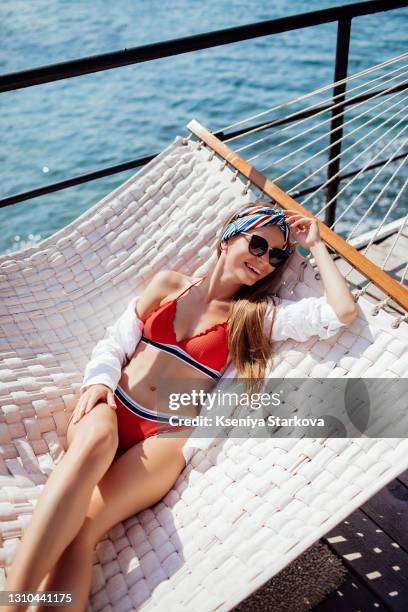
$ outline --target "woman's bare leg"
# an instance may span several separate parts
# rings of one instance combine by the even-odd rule
[[[82,527],[68,548],[61,556],[46,584],[46,589],[72,592],[75,599],[74,608],[65,607],[67,612],[83,612],[86,608],[91,587],[93,550],[95,546],[114,525],[138,512],[151,506],[162,498],[173,485],[185,465],[181,449],[186,440],[179,438],[158,438],[153,436],[137,444],[122,455],[114,462],[93,491],[84,522]],[[39,607],[36,612],[43,612],[47,607]],[[64,612],[65,608],[61,607],[59,612]]]
[[[24,532],[11,567],[8,571],[5,590],[36,590],[41,580],[53,567],[62,553],[67,547],[81,528],[93,490],[109,467],[111,463],[117,447],[117,425],[116,415],[108,405],[100,402],[76,424],[76,435],[63,458],[50,475],[38,500],[31,520]],[[18,608],[14,607],[9,608],[15,612]]]
[[[52,572],[56,566],[56,564],[54,564],[54,565],[48,572],[42,580],[38,587],[36,587],[36,590],[39,591],[43,591],[47,590],[46,586]]]
[[[42,580],[42,586],[37,590],[49,592],[57,590],[72,594],[72,603],[68,603],[63,606],[58,606],[59,611],[79,612],[86,609],[86,604],[88,600],[92,581],[93,563],[93,555],[94,547],[90,546],[89,547],[77,546],[74,540],[64,551],[57,562],[47,575],[46,579]],[[29,612],[40,612],[54,610],[58,608],[42,604],[29,609]],[[85,605],[82,609],[82,601],[85,601]],[[63,584],[68,586],[54,586]],[[61,574],[64,578],[61,582]]]

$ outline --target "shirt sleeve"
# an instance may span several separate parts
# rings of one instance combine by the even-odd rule
[[[334,310],[323,295],[322,297],[313,297],[303,298],[297,301],[280,298],[276,308],[276,313],[272,331],[271,340],[276,341],[285,340],[290,338],[303,342],[316,335],[321,339],[327,339],[336,334],[338,330],[347,324],[339,320]],[[268,297],[268,305],[266,317],[266,329],[269,338],[270,325],[271,325],[274,306],[272,299]]]
[[[86,367],[82,384],[80,390],[80,396],[90,385],[97,384],[103,384],[110,387],[114,392],[120,379],[123,365],[131,358],[141,338],[143,330],[143,323],[138,317],[136,313],[136,306],[139,296],[135,296],[129,303],[126,309],[120,317],[111,326],[107,327],[104,338],[96,344],[91,354],[91,358]]]

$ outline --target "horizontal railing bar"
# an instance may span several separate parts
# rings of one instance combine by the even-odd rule
[[[0,76],[0,92],[10,91],[111,69],[219,46],[251,39],[324,24],[346,18],[351,18],[401,8],[408,6],[408,0],[366,0],[366,1],[309,12],[215,31],[131,48],[48,65],[6,74]]]
[[[154,159],[158,153],[125,162],[96,171],[68,179],[55,183],[0,199],[0,208],[11,205],[70,187],[142,166]],[[288,118],[283,118],[272,121],[261,123],[226,134],[222,132],[214,132],[214,136],[222,141],[254,130],[261,131],[274,128],[286,123],[289,123],[318,113],[324,110],[330,110],[333,104],[330,103],[311,110],[294,113]],[[355,104],[375,96],[381,96],[404,90],[408,88],[408,84],[400,84],[388,90],[384,90],[361,95],[351,100],[345,102],[345,106]],[[302,196],[321,186],[321,185],[309,188],[295,195]]]
[[[7,197],[0,200],[0,208],[8,206],[54,192],[59,191],[72,186],[92,181],[102,177],[115,174],[147,163],[156,157],[156,155],[151,156],[128,162],[90,173],[52,184],[26,192]],[[301,191],[287,192],[293,197],[300,198],[320,188],[325,183],[322,182]],[[362,171],[365,172],[379,167],[386,164],[389,160],[389,158],[368,166]],[[362,170],[362,167],[352,172],[339,176],[339,182],[355,175]],[[393,158],[390,164],[408,155],[408,151]]]
[[[138,159],[126,162],[89,173],[81,175],[55,183],[1,199],[0,202],[0,208],[38,197],[43,195],[62,190],[66,188],[84,183],[128,170],[136,167],[145,165],[159,154],[155,154]]]

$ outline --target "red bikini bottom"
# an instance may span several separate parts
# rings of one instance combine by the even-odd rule
[[[117,416],[119,444],[115,455],[114,460],[120,456],[130,448],[139,442],[152,436],[162,433],[183,430],[191,430],[192,426],[172,425],[164,420],[171,415],[161,416],[164,413],[158,413],[144,407],[131,398],[118,386],[115,392],[115,402],[117,406],[116,412]]]

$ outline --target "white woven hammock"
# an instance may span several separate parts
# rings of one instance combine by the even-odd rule
[[[0,501],[1,523],[0,556],[0,587],[4,584],[5,568],[10,565],[19,540],[47,478],[66,450],[66,425],[77,400],[83,373],[93,347],[135,294],[140,292],[154,273],[165,267],[200,276],[214,263],[215,235],[228,211],[255,198],[254,190],[242,195],[244,183],[228,166],[220,172],[220,160],[192,141],[178,136],[164,151],[123,184],[67,226],[36,246],[0,258],[1,313],[0,318]],[[220,439],[206,451],[198,450],[169,493],[159,503],[115,526],[95,548],[93,581],[88,610],[193,610],[198,611],[229,610],[267,581],[408,467],[408,440],[399,438],[357,439]],[[381,310],[374,316],[372,303],[360,296],[358,318],[326,342],[314,337],[302,344],[291,340],[276,345],[279,364],[266,375],[277,377],[408,377],[408,324],[392,328],[393,316]],[[323,294],[323,287],[308,259],[297,253],[285,274],[286,285],[281,288],[280,295],[291,299]],[[303,280],[294,284],[301,265],[305,265]]]
[[[1,321],[1,421],[0,425],[1,515],[2,524],[1,563],[9,565],[22,530],[28,521],[46,479],[66,448],[66,428],[92,348],[134,295],[143,288],[153,273],[165,267],[202,275],[211,261],[213,238],[226,212],[249,198],[240,194],[243,184],[239,179],[231,183],[231,170],[218,171],[219,160],[208,161],[208,153],[178,136],[173,144],[131,178],[72,223],[37,246],[0,259],[2,308]],[[96,549],[91,609],[98,612],[109,603],[131,610],[148,600],[143,609],[182,606],[190,610],[227,610],[265,582],[401,472],[408,468],[408,441],[403,439],[303,439],[223,439],[206,452],[198,451],[171,490],[160,503],[115,527]],[[407,376],[408,325],[391,328],[391,316],[381,311],[376,317],[369,315],[373,305],[359,298],[360,315],[351,325],[327,342],[313,339],[305,343],[283,342],[279,349],[280,363],[273,373],[277,377],[292,376],[325,376]],[[302,283],[296,284],[295,297],[322,295],[323,289],[309,263]],[[298,254],[286,278],[290,281],[303,258]]]

